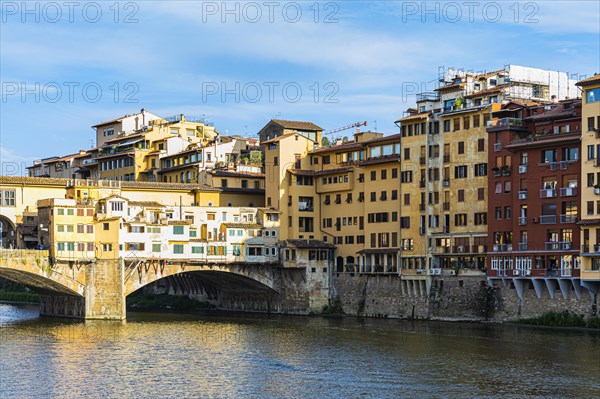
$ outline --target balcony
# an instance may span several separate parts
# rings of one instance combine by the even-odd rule
[[[527,225],[527,217],[518,217],[518,225],[521,226]]]
[[[572,242],[564,241],[566,242],[554,242],[550,241],[552,242],[546,242],[545,245],[546,250],[550,251],[571,250],[572,248]]]
[[[560,223],[576,223],[577,221],[577,215],[573,214],[561,214],[560,217]]]
[[[525,127],[522,119],[516,118],[499,118],[493,126],[494,129],[502,128],[507,129],[526,130],[526,127]]]
[[[565,197],[576,196],[578,192],[577,187],[568,187],[564,188],[560,188],[559,192],[561,197]]]
[[[555,189],[541,189],[540,192],[540,198],[555,198],[557,195],[557,190]]]
[[[588,245],[590,244],[586,245],[582,245],[581,248],[581,253],[583,254],[587,254],[596,253],[596,254],[600,253],[600,244]]]
[[[556,215],[544,215],[540,216],[540,223],[543,224],[556,224],[556,219],[557,221]]]
[[[528,194],[527,190],[522,190],[518,192],[518,199],[521,200],[526,200],[528,198]]]
[[[512,251],[512,244],[494,244],[493,247],[493,252],[507,252]]]
[[[470,246],[466,245],[468,246],[454,246],[453,248],[453,252],[456,253],[470,253],[471,249]]]
[[[528,169],[528,165],[526,164],[522,165],[519,165],[518,170],[519,174],[523,174],[527,173]]]
[[[519,251],[526,251],[528,247],[528,243],[524,242],[526,243],[519,243],[518,245]]]
[[[439,101],[440,97],[439,93],[435,92],[422,92],[416,94],[416,102],[429,101]]]

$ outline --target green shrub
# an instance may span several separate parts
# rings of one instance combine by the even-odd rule
[[[526,324],[544,326],[569,327],[585,327],[586,323],[582,316],[568,311],[558,312],[550,311],[545,313],[541,316],[536,318],[526,319],[519,320],[518,323],[522,324]]]
[[[586,320],[586,326],[587,328],[600,329],[600,318],[598,317],[592,317]]]

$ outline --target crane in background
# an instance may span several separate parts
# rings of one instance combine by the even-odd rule
[[[328,131],[324,133],[324,135],[328,135],[347,130],[356,127],[356,133],[360,133],[360,127],[363,126],[367,126],[369,122],[366,121],[362,122],[357,122],[353,124],[345,126]]]

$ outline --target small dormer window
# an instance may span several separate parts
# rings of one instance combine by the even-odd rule
[[[120,212],[123,211],[123,202],[122,202],[114,201],[116,202],[111,202],[111,210],[116,212]]]
[[[475,89],[477,91],[481,89],[481,84],[479,83],[474,83],[474,91]]]
[[[496,86],[497,84],[497,80],[495,79],[490,79],[489,82],[489,86]]]

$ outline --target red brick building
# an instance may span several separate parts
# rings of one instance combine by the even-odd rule
[[[578,189],[581,183],[581,99],[573,99],[545,105],[530,103],[510,102],[493,114],[494,121],[488,129],[488,148],[490,173],[488,173],[488,244],[487,273],[489,279],[508,279],[513,282],[520,297],[525,283],[535,288],[539,297],[544,285],[552,297],[558,287],[565,297],[572,288],[579,296],[579,250],[580,232],[577,224],[580,214],[580,198]]]

